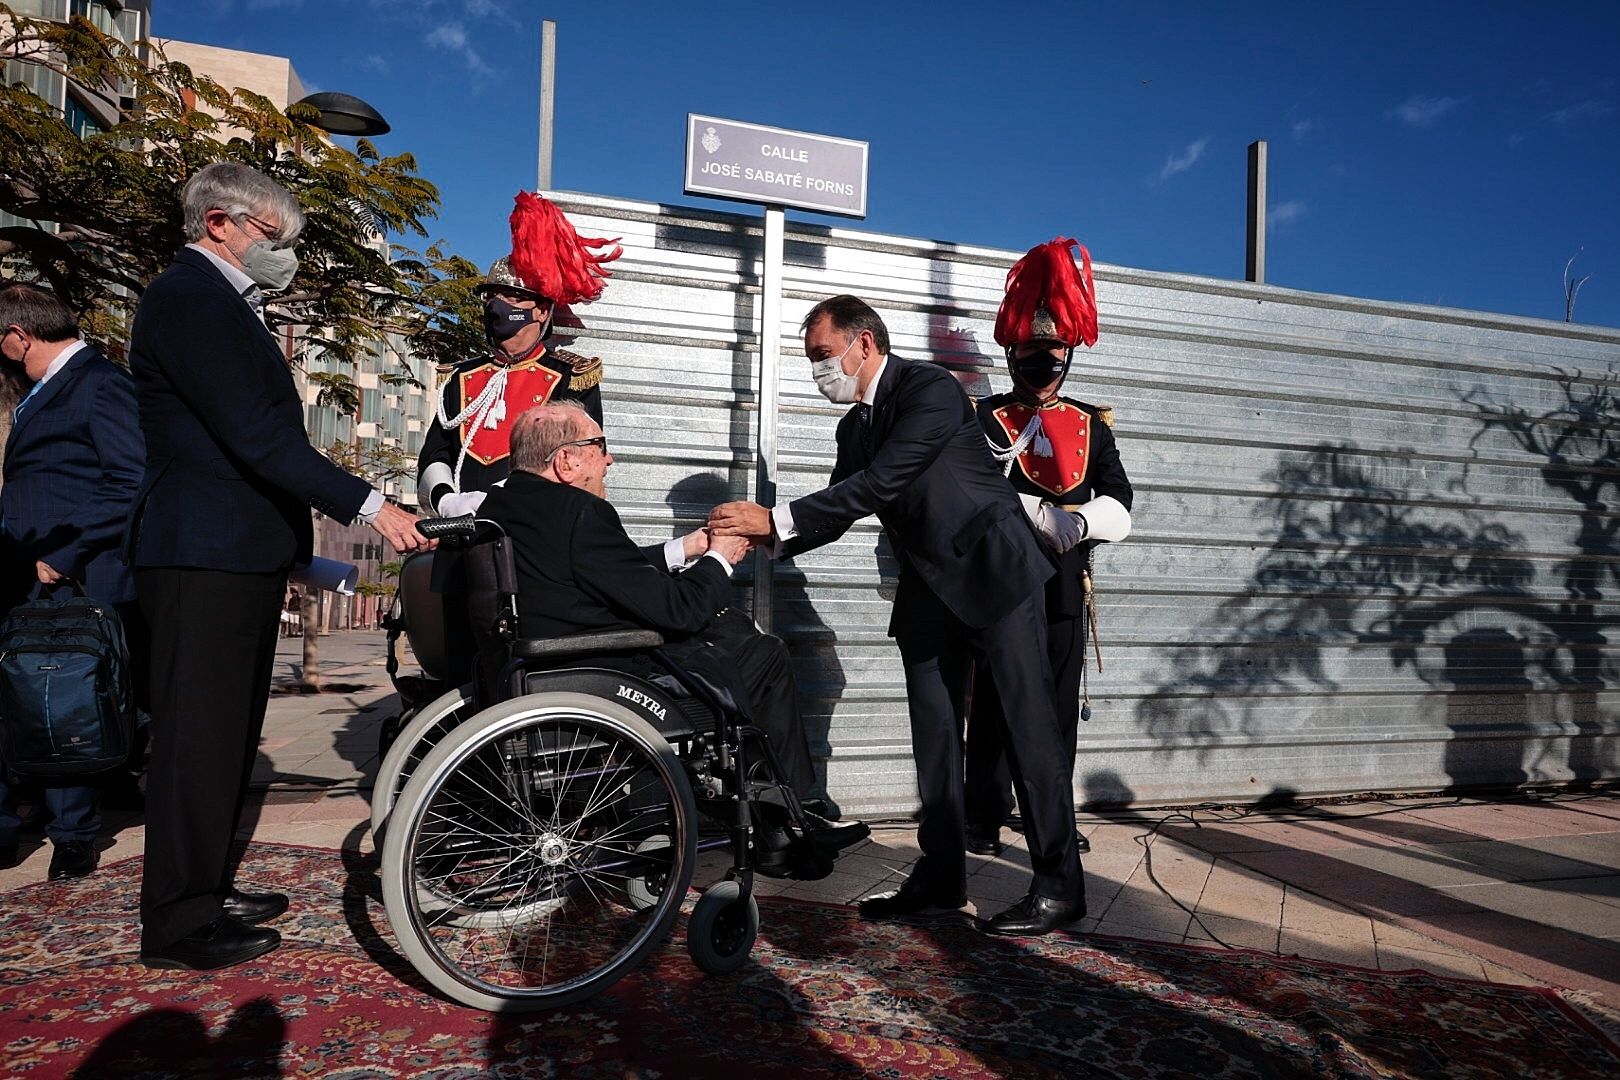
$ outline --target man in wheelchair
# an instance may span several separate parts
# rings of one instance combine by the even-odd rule
[[[786,647],[780,639],[759,632],[748,619],[728,610],[731,572],[751,548],[741,537],[713,538],[700,531],[684,538],[684,554],[693,561],[683,572],[670,574],[662,555],[655,561],[632,541],[605,495],[605,472],[613,461],[600,425],[577,402],[565,401],[529,409],[514,423],[511,436],[511,477],[482,504],[478,515],[498,523],[511,540],[516,573],[520,637],[530,639],[630,630],[656,630],[670,640],[663,649],[683,665],[722,687],[765,734],[786,788],[763,778],[752,801],[758,817],[756,870],[775,876],[819,878],[831,870],[833,854],[870,834],[863,822],[838,822],[841,813],[817,783],[797,701],[795,680]],[[607,661],[645,669],[652,661],[638,657]],[[802,817],[784,803],[797,800]],[[759,753],[752,758],[763,766],[769,756]]]

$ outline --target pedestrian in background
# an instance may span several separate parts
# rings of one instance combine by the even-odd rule
[[[0,356],[22,368],[33,387],[16,409],[4,450],[3,484],[0,488],[1,603],[6,611],[44,591],[77,587],[92,599],[112,605],[123,620],[137,703],[145,706],[145,635],[130,573],[117,552],[145,465],[131,376],[80,338],[73,313],[53,292],[28,283],[0,286]],[[96,841],[101,826],[95,786],[81,782],[45,784],[41,794],[50,818],[44,829],[53,846],[49,878],[86,876],[97,867]],[[0,868],[14,864],[19,848],[18,792],[0,767]],[[119,771],[122,782],[132,782],[128,773]]]

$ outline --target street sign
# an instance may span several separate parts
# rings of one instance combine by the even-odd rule
[[[688,113],[685,164],[685,193],[795,208],[858,218],[866,216],[868,146],[866,142]]]

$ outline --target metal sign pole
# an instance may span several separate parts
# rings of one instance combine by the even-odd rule
[[[782,283],[785,224],[785,209],[778,205],[767,205],[764,214],[764,238],[760,302],[760,357],[757,410],[756,478],[754,502],[771,508],[776,502],[778,394],[780,376]],[[755,551],[753,617],[763,631],[770,634],[773,624],[773,560],[762,550]]]
[[[552,189],[552,173],[554,118],[556,23],[552,20],[544,20],[542,26],[540,77],[539,128],[539,145],[537,179],[539,190],[543,191]]]

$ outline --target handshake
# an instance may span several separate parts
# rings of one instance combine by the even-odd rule
[[[772,525],[769,510],[752,502],[730,502],[715,507],[706,526],[682,537],[684,553],[689,562],[713,550],[733,566],[738,565],[747,554],[760,544],[769,542],[772,535]]]

